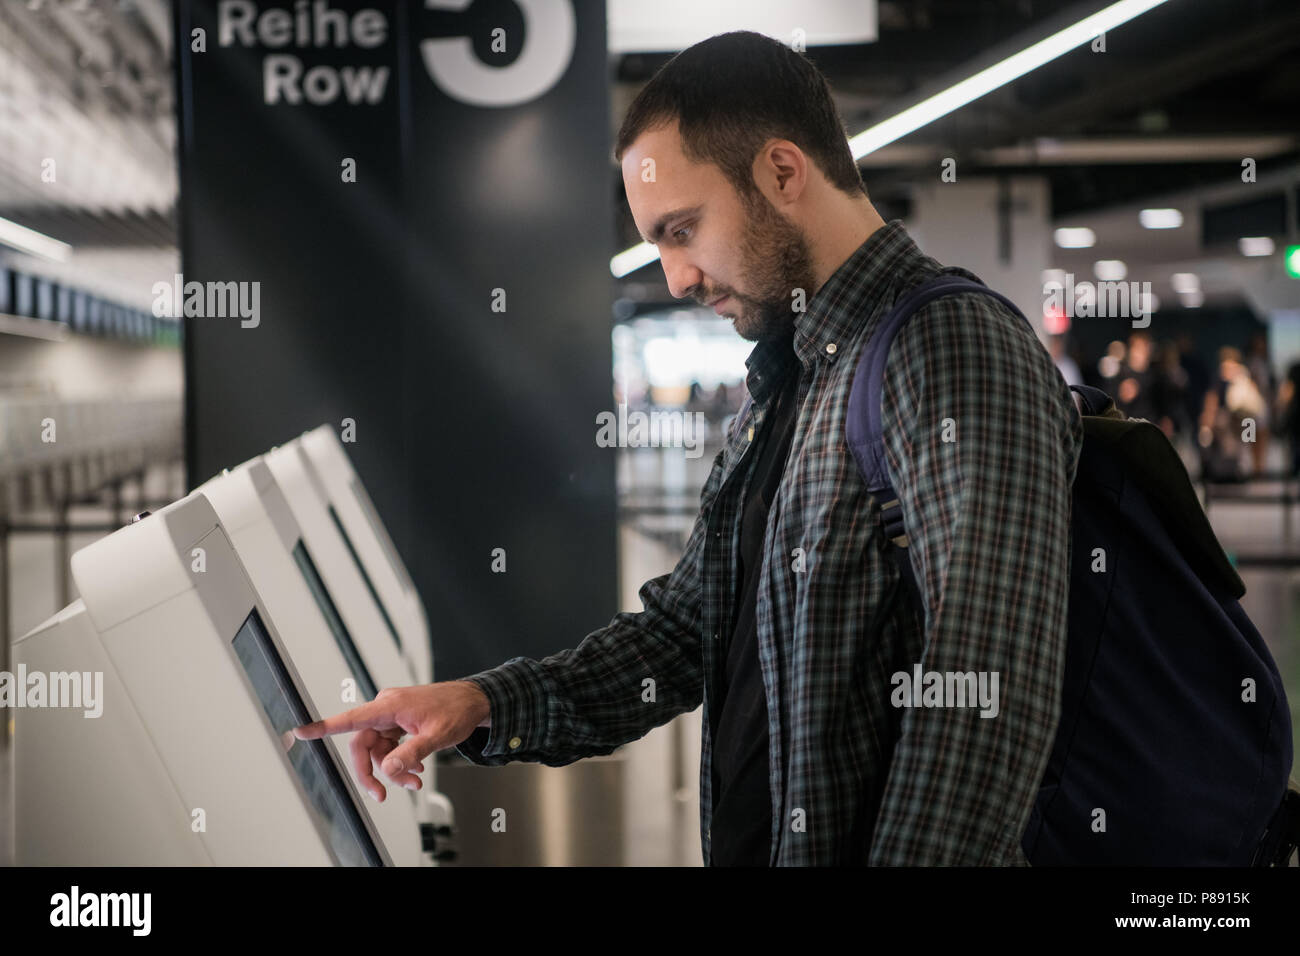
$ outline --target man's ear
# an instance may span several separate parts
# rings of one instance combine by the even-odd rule
[[[774,173],[778,196],[787,200],[792,200],[798,197],[806,185],[809,172],[807,156],[794,144],[786,140],[778,140],[766,143],[756,160],[756,175],[770,176]]]

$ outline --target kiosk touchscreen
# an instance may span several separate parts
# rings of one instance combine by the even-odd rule
[[[292,727],[320,718],[269,614],[206,496],[194,493],[74,553],[71,571],[82,598],[15,643],[14,656],[26,693],[14,716],[15,854],[19,864],[390,865],[394,858],[366,809],[350,768],[324,740],[300,741],[291,734]]]
[[[328,425],[322,425],[301,436],[300,441],[326,495],[329,506],[381,600],[391,613],[400,636],[403,651],[420,683],[433,681],[433,662],[426,613],[419,595],[392,541],[334,429]]]
[[[266,464],[258,457],[205,483],[197,490],[209,500],[277,626],[289,656],[318,711],[327,714],[354,707],[374,698],[381,686],[375,673],[395,679],[398,685],[405,682],[404,664],[395,649],[383,642],[377,642],[378,658],[367,659],[327,588],[286,501]],[[381,804],[369,799],[365,804],[398,864],[411,866],[421,862],[417,793],[386,782],[389,797]],[[327,737],[345,766],[352,766],[347,735]],[[432,769],[426,781],[432,785]]]

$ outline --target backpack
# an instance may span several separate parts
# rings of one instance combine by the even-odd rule
[[[1300,837],[1300,792],[1287,790],[1292,761],[1290,713],[1278,669],[1261,637],[1238,603],[1246,588],[1219,544],[1178,455],[1160,428],[1142,419],[1128,419],[1099,388],[1071,386],[1082,398],[1084,441],[1072,489],[1068,637],[1057,734],[1021,845],[1031,865],[1236,866],[1284,864]],[[943,272],[903,296],[869,339],[854,375],[846,423],[846,439],[880,511],[888,545],[901,572],[900,586],[919,609],[924,606],[907,550],[903,515],[886,464],[880,406],[886,357],[894,338],[911,315],[938,296],[974,292],[993,296],[1024,319],[1016,305],[980,282]],[[1108,571],[1093,573],[1093,548],[1105,548]],[[1095,809],[1104,809],[1105,831],[1094,832]],[[1246,678],[1254,681],[1255,702],[1244,702]],[[1119,567],[1142,568],[1140,575],[1116,575]]]

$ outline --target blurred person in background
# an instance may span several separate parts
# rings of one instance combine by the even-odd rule
[[[711,400],[710,415],[711,420],[720,421],[737,412],[741,403],[737,400],[733,400],[732,393],[726,382],[719,382],[714,392]]]
[[[1245,363],[1252,379],[1260,393],[1263,407],[1258,420],[1256,441],[1251,447],[1255,473],[1260,475],[1264,471],[1276,419],[1275,413],[1278,383],[1269,358],[1267,336],[1262,332],[1256,332],[1251,338]]]
[[[1277,433],[1285,437],[1288,443],[1290,454],[1288,471],[1291,476],[1300,476],[1300,361],[1295,361],[1289,367],[1277,394]]]
[[[1084,384],[1079,366],[1067,352],[1067,336],[1063,335],[1049,336],[1048,349],[1057,368],[1068,385]]]
[[[1167,340],[1160,343],[1157,348],[1151,398],[1156,417],[1155,421],[1173,443],[1179,436],[1186,436],[1190,431],[1190,423],[1186,416],[1184,397],[1187,385],[1187,375],[1180,362],[1179,348],[1175,342]]]
[[[1067,335],[1067,352],[1080,370],[1084,384],[1096,388],[1105,390],[1105,383],[1101,375],[1098,363],[1091,360],[1077,340]]]
[[[1118,402],[1119,375],[1123,368],[1127,349],[1125,343],[1119,340],[1114,340],[1108,344],[1105,354],[1099,360],[1097,364],[1097,372],[1100,377],[1098,386]]]
[[[1190,333],[1183,331],[1175,338],[1179,354],[1179,363],[1184,375],[1183,410],[1183,420],[1188,423],[1189,431],[1194,437],[1195,425],[1200,419],[1204,405],[1205,395],[1210,385],[1210,374],[1208,365],[1197,349],[1194,338]]]
[[[1219,370],[1217,382],[1207,391],[1200,421],[1200,445],[1206,452],[1202,463],[1211,479],[1224,481],[1241,480],[1240,458],[1243,444],[1257,445],[1260,432],[1259,420],[1265,411],[1264,397],[1253,379],[1240,351],[1233,347],[1224,347],[1219,350]],[[1248,421],[1254,421],[1254,442],[1242,442]],[[1257,474],[1261,460],[1252,452],[1253,469]]]
[[[1139,418],[1154,422],[1158,416],[1153,400],[1155,372],[1151,365],[1153,342],[1152,337],[1144,331],[1136,331],[1130,335],[1125,357],[1121,362],[1118,374],[1115,397],[1117,406],[1130,418]]]

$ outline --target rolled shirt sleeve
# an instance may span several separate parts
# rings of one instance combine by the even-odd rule
[[[981,716],[981,706],[908,707],[904,712],[869,853],[872,865],[1026,865],[1019,844],[1055,739],[1066,645],[1071,487],[1082,441],[1082,426],[1066,384],[1025,319],[983,294],[960,294],[937,300],[916,314],[895,339],[887,365],[882,404],[887,459],[905,518],[911,561],[926,605],[922,671],[982,675],[988,688],[997,675],[996,716]]]

